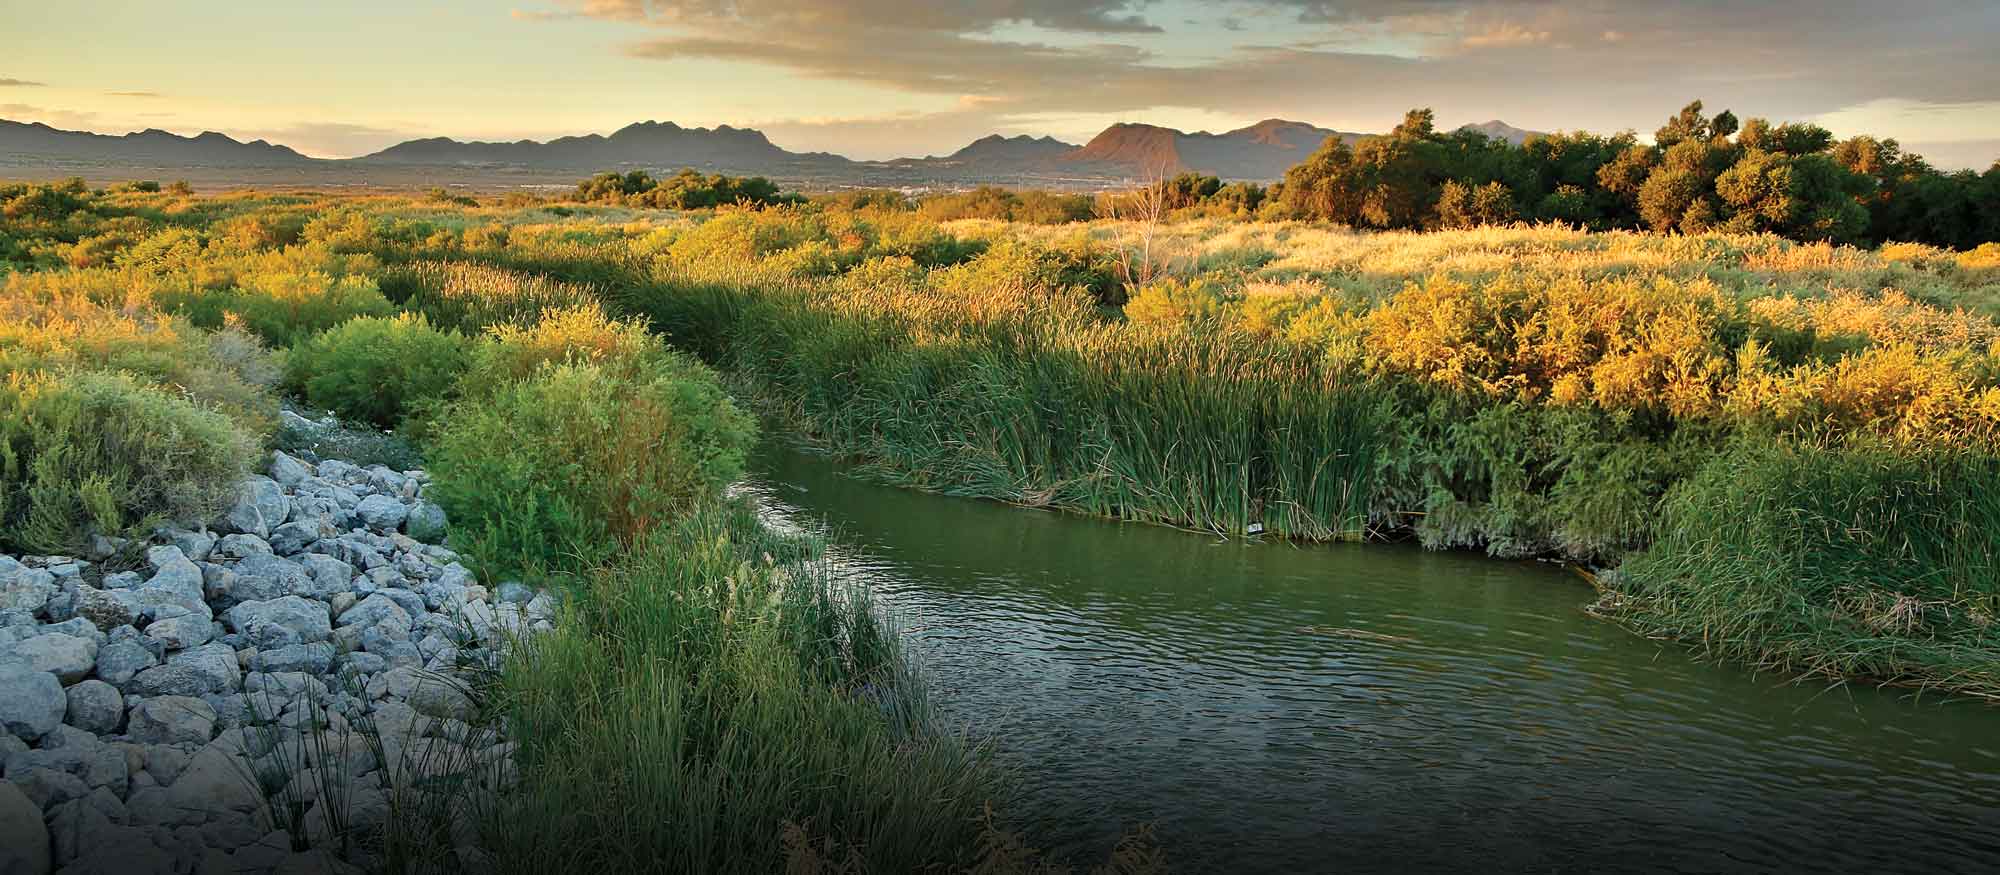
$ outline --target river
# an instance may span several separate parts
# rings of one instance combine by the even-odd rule
[[[1098,860],[1125,830],[1148,823],[1179,871],[1662,871],[1991,871],[2000,864],[2000,708],[1868,688],[1792,682],[1695,660],[1683,649],[1644,640],[1582,612],[1594,594],[1584,581],[1558,567],[1396,546],[1250,543],[912,492],[862,482],[820,457],[767,448],[755,462],[751,489],[773,518],[825,532],[839,567],[869,583],[902,625],[945,718],[983,740],[1020,785],[1010,808],[1038,843],[1083,862]]]

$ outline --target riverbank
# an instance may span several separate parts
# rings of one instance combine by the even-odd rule
[[[478,810],[515,785],[517,745],[486,707],[481,687],[518,641],[550,633],[559,610],[555,594],[505,580],[490,590],[445,546],[446,517],[425,495],[426,473],[274,453],[266,470],[236,485],[236,500],[217,520],[184,520],[141,542],[103,537],[94,556],[0,556],[0,811],[0,867],[10,872],[131,873],[402,870],[428,829],[451,830],[454,813]],[[472,836],[447,849],[468,856],[481,853]]]
[[[948,721],[979,727],[997,764],[1020,779],[1023,812],[1044,844],[1093,860],[1136,823],[1148,823],[1179,872],[1952,871],[2000,850],[1987,824],[2000,806],[2000,753],[1989,744],[1993,711],[1982,703],[1855,685],[1796,684],[1715,661],[1689,660],[1676,645],[1649,641],[1579,611],[1593,593],[1564,567],[1415,545],[1228,541],[1165,529],[947,497],[872,482],[824,455],[767,447],[748,466],[751,492],[780,525],[826,533],[829,555],[846,578],[867,582],[885,608],[909,618],[906,635]]]
[[[28,250],[75,266],[10,276],[9,296],[58,313],[68,300],[169,315],[223,338],[233,331],[289,347],[288,387],[418,437],[438,421],[430,409],[543,366],[544,353],[473,361],[481,344],[541,349],[529,336],[551,307],[642,321],[674,346],[712,364],[773,421],[902,485],[1215,533],[1318,540],[1414,538],[1426,545],[1615,567],[1599,610],[1650,636],[1683,641],[1699,652],[1801,676],[1861,679],[1991,697],[2000,691],[1994,624],[2000,563],[1980,549],[2000,523],[1985,501],[2000,418],[2000,293],[1989,252],[1959,253],[1898,244],[1874,252],[1743,235],[1664,236],[1544,227],[1372,235],[1296,223],[1085,223],[1054,228],[974,221],[938,225],[904,212],[834,207],[694,213],[253,195],[198,200],[129,191],[81,198],[67,225],[24,229]],[[480,559],[517,572],[577,574],[630,552],[637,532],[679,515],[725,464],[743,424],[696,413],[723,409],[712,380],[648,351],[659,372],[612,368],[637,341],[557,319],[548,348],[583,350],[578,370],[492,396],[556,438],[532,462],[468,464],[458,481],[525,493],[578,452],[629,461],[641,419],[562,403],[608,381],[656,410],[689,412],[685,462],[662,465],[659,495],[627,496],[610,479],[568,478],[543,499],[577,488],[590,502],[644,501],[641,510],[588,519],[555,502],[492,503]],[[232,382],[169,367],[154,377],[197,388],[212,409],[246,422],[268,414]],[[606,441],[563,429],[585,413],[615,424]],[[489,419],[473,444],[500,444],[507,420]],[[1964,492],[1934,476],[1940,470],[1976,485]]]

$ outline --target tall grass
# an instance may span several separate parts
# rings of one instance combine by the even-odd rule
[[[1659,541],[1610,575],[1600,611],[1648,635],[1687,641],[1703,652],[1800,676],[1867,679],[1945,689],[2000,700],[2000,502],[2000,462],[1990,455],[1953,449],[1912,454],[1878,446],[1825,447],[1802,444],[1746,443],[1721,456],[1673,492],[1663,507]]]
[[[843,586],[799,544],[772,536],[743,505],[705,509],[655,533],[621,564],[588,576],[584,595],[554,633],[517,652],[497,697],[523,742],[518,757],[527,792],[509,798],[481,831],[499,872],[770,872],[785,868],[785,834],[795,830],[859,856],[867,871],[904,872],[969,866],[977,846],[982,806],[994,798],[993,772],[969,744],[932,723],[918,683],[860,591]]]

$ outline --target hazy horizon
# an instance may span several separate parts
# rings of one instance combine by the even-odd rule
[[[1662,5],[1610,0],[1581,7],[1529,0],[1243,0],[1207,4],[1168,0],[985,0],[909,8],[883,0],[533,0],[496,4],[451,0],[417,8],[373,0],[328,10],[250,7],[209,0],[168,8],[133,2],[80,2],[63,6],[0,1],[0,27],[18,37],[0,71],[0,117],[115,135],[148,128],[269,140],[317,157],[356,157],[408,139],[517,140],[608,132],[648,118],[695,127],[756,127],[783,148],[871,159],[947,154],[986,134],[1052,136],[1078,144],[1115,121],[1222,132],[1274,116],[1347,131],[1387,131],[1411,106],[1432,106],[1445,127],[1496,119],[1530,130],[1650,131],[1690,98],[1747,116],[1818,122],[1838,134],[1894,137],[1944,167],[1984,166],[2000,156],[2000,73],[1985,43],[2000,27],[2000,5],[1940,0],[1900,5],[1886,17],[1864,2]]]

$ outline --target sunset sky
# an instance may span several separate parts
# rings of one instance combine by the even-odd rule
[[[1469,0],[1232,0],[1217,2],[1090,0],[516,0],[346,0],[336,3],[0,1],[0,118],[113,133],[152,127],[274,140],[318,156],[353,156],[422,135],[496,140],[609,131],[640,119],[760,127],[783,147],[875,158],[948,152],[987,132],[1049,134],[1079,142],[1115,120],[1219,131],[1277,116],[1344,130],[1385,131],[1411,106],[1432,106],[1445,126],[1497,118],[1528,129],[1651,130],[1691,97],[1744,116],[1817,121],[1838,133],[1892,136],[1944,166],[1986,166],[2000,154],[2000,4],[1987,0],[1704,2],[1473,2]]]

